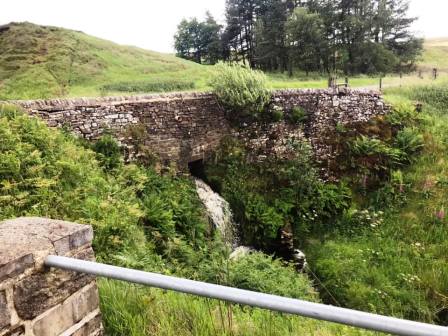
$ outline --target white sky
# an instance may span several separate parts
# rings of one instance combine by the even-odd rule
[[[166,52],[173,52],[173,36],[181,19],[195,16],[203,17],[207,8],[219,21],[223,21],[225,0],[82,0],[3,0],[0,9],[0,24],[4,24],[14,21],[18,22],[27,21],[38,24],[58,26],[83,31],[88,34],[110,40],[122,44],[133,45],[152,50]],[[448,11],[448,0],[411,0],[411,15],[420,17],[414,28],[423,37],[448,37],[448,25],[446,19]]]

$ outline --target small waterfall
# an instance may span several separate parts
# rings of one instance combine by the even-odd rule
[[[238,236],[236,227],[233,219],[233,215],[228,202],[217,193],[212,190],[210,186],[203,181],[197,178],[195,178],[196,189],[199,197],[207,210],[208,215],[215,228],[220,232],[223,239],[226,243],[234,249],[238,246]]]

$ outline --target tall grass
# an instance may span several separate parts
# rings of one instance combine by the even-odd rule
[[[107,335],[113,336],[126,335],[132,336],[149,335],[172,336],[182,335],[201,336],[215,335],[224,336],[245,336],[249,335],[260,336],[311,335],[320,336],[340,335],[338,336],[371,335],[375,333],[334,324],[257,309],[230,304],[215,300],[207,299],[155,289],[146,288],[108,280],[101,280],[100,285],[101,303]]]
[[[124,92],[128,93],[157,92],[182,91],[191,90],[195,88],[195,83],[191,81],[171,80],[162,80],[145,81],[137,82],[121,82],[103,85],[100,89],[103,94],[106,94],[110,92]]]
[[[448,222],[446,214],[448,195],[448,159],[448,88],[443,86],[387,90],[386,99],[396,104],[411,104],[413,100],[424,101],[425,105],[418,128],[425,140],[422,154],[414,156],[414,163],[405,169],[395,171],[390,181],[379,191],[359,198],[362,204],[366,204],[372,209],[385,211],[384,221],[375,229],[353,235],[340,234],[327,236],[325,240],[312,242],[308,249],[311,265],[332,295],[342,304],[349,307],[418,320],[448,325],[448,242]]]

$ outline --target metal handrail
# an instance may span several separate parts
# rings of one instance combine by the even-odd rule
[[[48,256],[45,261],[46,266],[52,267],[114,279],[144,285],[210,298],[217,299],[279,312],[298,315],[315,319],[329,321],[370,330],[400,335],[413,336],[448,336],[448,327],[445,327],[400,319],[343,308],[272,295],[195,281],[125,268],[60,256]]]

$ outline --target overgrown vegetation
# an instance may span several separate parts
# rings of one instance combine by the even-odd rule
[[[310,259],[310,269],[319,279],[318,290],[327,303],[416,320],[446,324],[448,309],[448,272],[446,251],[448,242],[446,208],[446,166],[448,123],[445,100],[448,95],[447,87],[425,87],[416,89],[389,90],[388,97],[395,105],[393,112],[385,117],[378,117],[364,124],[349,126],[337,125],[331,136],[336,151],[340,153],[336,158],[336,165],[330,167],[344,183],[338,184],[324,183],[319,180],[315,165],[303,148],[299,146],[297,160],[277,161],[269,158],[263,163],[253,163],[246,157],[244,149],[235,141],[227,141],[207,169],[208,180],[230,203],[237,219],[241,223],[244,242],[269,251],[278,242],[280,229],[293,231],[296,246],[304,250]],[[418,113],[411,100],[425,101],[424,111]]]
[[[112,336],[131,335],[129,336],[152,335],[172,336],[177,335],[214,335],[225,336],[229,335],[242,336],[250,335],[261,336],[267,335],[280,336],[288,335],[341,336],[350,336],[373,335],[372,333],[324,322],[274,313],[262,310],[245,308],[220,302],[146,288],[141,288],[127,284],[110,281],[101,281],[100,286],[100,291],[107,334]]]
[[[229,260],[229,251],[209,226],[191,180],[170,174],[160,175],[150,168],[144,168],[134,165],[123,165],[117,155],[117,147],[107,135],[91,147],[68,135],[48,128],[42,122],[21,113],[16,107],[0,105],[0,219],[22,216],[44,216],[93,225],[95,233],[94,248],[99,261],[139,269],[173,275],[315,301],[320,300],[310,281],[304,274],[297,274],[293,267],[259,252],[234,260]],[[362,335],[369,334],[344,327],[206,300],[187,298],[177,294],[101,280],[100,285],[101,301],[105,326],[109,335],[171,335],[178,334],[201,335],[216,334],[265,335],[267,330],[272,330],[273,335],[295,334],[298,330],[311,331],[317,335]]]
[[[446,186],[442,181],[446,180],[446,156],[448,152],[446,139],[447,129],[446,99],[448,92],[447,87],[425,87],[408,90],[389,90],[387,97],[399,108],[388,118],[392,124],[404,126],[395,136],[394,145],[407,156],[398,155],[401,163],[413,163],[408,167],[392,166],[381,187],[370,191],[357,199],[352,208],[362,207],[369,210],[360,218],[358,212],[351,212],[342,224],[357,222],[361,229],[331,233],[309,244],[308,254],[311,258],[311,266],[323,282],[331,295],[323,294],[327,301],[336,298],[341,305],[419,320],[444,324],[448,323],[448,272],[446,251],[447,247]],[[417,116],[413,109],[402,107],[410,105],[410,99],[425,101],[424,113]]]
[[[280,233],[280,229],[292,230],[296,238],[295,242],[299,248],[311,231],[321,229],[331,221],[339,217],[350,204],[350,192],[344,184],[335,185],[322,182],[319,178],[317,171],[312,163],[309,147],[304,143],[297,143],[291,144],[296,152],[296,158],[292,160],[279,160],[273,159],[262,162],[251,162],[247,157],[243,147],[236,140],[229,139],[224,143],[216,158],[212,160],[206,171],[209,183],[217,189],[231,205],[236,219],[241,226],[244,244],[266,249],[274,252]]]
[[[233,109],[234,113],[253,115],[257,115],[263,112],[271,97],[271,94],[268,88],[267,78],[261,71],[255,71],[243,66],[221,63],[215,66],[216,71],[210,82],[214,92],[223,104]]]
[[[191,81],[166,80],[162,80],[157,80],[137,82],[121,82],[109,84],[104,85],[100,88],[101,92],[105,94],[109,92],[124,92],[128,93],[130,92],[134,93],[155,92],[183,91],[195,89],[195,83]]]

